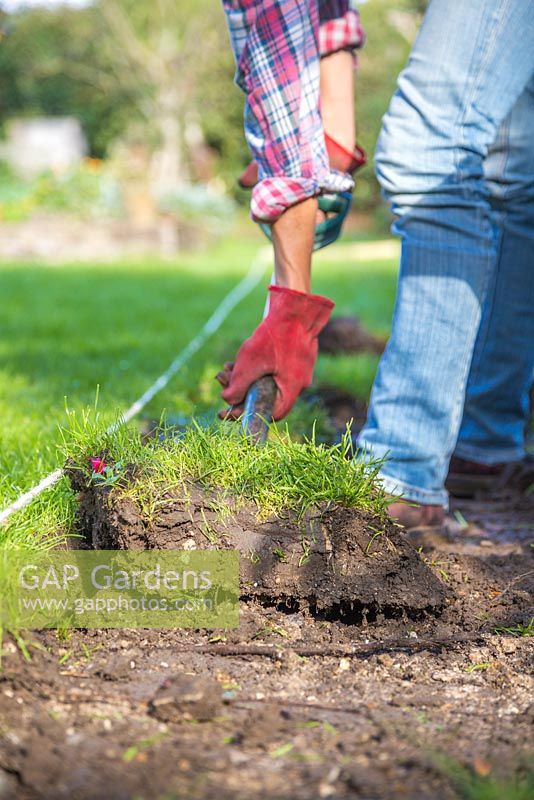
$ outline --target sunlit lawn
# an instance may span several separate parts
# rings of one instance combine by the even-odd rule
[[[184,256],[171,262],[158,260],[104,265],[0,264],[0,294],[3,303],[0,324],[0,508],[62,462],[56,447],[60,437],[59,427],[66,422],[65,406],[79,411],[94,403],[99,386],[98,407],[103,427],[142,394],[201,327],[217,304],[245,273],[263,240],[229,238],[208,252]],[[365,243],[360,254],[353,243],[316,260],[314,290],[332,297],[337,303],[336,314],[357,314],[371,331],[385,335],[389,327],[396,282],[396,258],[381,258],[380,251]],[[236,309],[217,334],[151,403],[145,415],[158,419],[162,413],[200,414],[218,407],[218,387],[213,377],[221,363],[234,355],[237,346],[260,319],[269,275],[267,268],[264,281]],[[373,355],[354,358],[320,358],[318,378],[335,382],[363,396],[369,391],[377,361]],[[54,492],[58,498],[67,488],[60,486],[34,505],[33,510],[19,513],[4,537],[35,525],[43,530],[54,525]]]

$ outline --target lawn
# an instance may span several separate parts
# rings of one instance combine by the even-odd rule
[[[392,606],[392,572],[371,586],[383,589],[388,602],[359,608],[351,594],[350,615],[340,602],[322,617],[311,604],[290,612],[267,597],[250,595],[250,581],[240,603],[240,629],[212,631],[129,629],[35,631],[1,639],[0,654],[5,675],[0,701],[2,721],[0,779],[35,796],[56,794],[58,785],[75,792],[89,775],[94,797],[283,797],[295,789],[295,797],[448,797],[458,800],[526,800],[532,796],[533,780],[528,738],[532,624],[531,544],[514,520],[514,538],[502,542],[494,530],[469,525],[449,538],[428,538],[413,556],[442,582],[448,598],[441,612],[410,616]],[[0,508],[66,460],[62,429],[70,427],[67,452],[86,468],[94,439],[144,392],[197,333],[221,300],[247,271],[263,240],[235,237],[208,251],[168,261],[83,265],[1,264],[0,287],[4,301],[0,340]],[[195,440],[194,431],[162,448],[155,439],[143,447],[131,430],[122,429],[108,442],[125,456],[120,470],[110,449],[110,464],[122,479],[127,464],[135,464],[134,478],[113,494],[114,502],[133,501],[145,520],[156,519],[168,490],[184,474],[203,490],[223,489],[218,505],[206,507],[232,534],[235,519],[223,490],[266,512],[276,512],[283,528],[291,511],[301,521],[317,501],[353,512],[352,531],[370,541],[350,551],[365,567],[380,565],[378,530],[368,520],[383,522],[383,505],[368,470],[354,468],[339,448],[316,448],[301,441],[321,411],[299,401],[279,442],[274,438],[260,453],[226,433]],[[388,335],[395,292],[397,244],[388,241],[348,241],[317,256],[313,289],[336,300],[336,315],[356,314],[373,334]],[[214,374],[261,318],[269,272],[266,264],[265,277],[212,338],[142,413],[147,417],[213,414],[220,402]],[[51,545],[70,529],[76,498],[65,478],[0,529],[3,550]],[[379,357],[320,357],[315,378],[367,398]],[[211,690],[226,701],[214,719],[186,723],[154,714],[154,700],[179,708],[180,679],[191,680],[196,692]],[[196,510],[199,534],[212,544],[218,530],[205,507]],[[287,546],[273,548],[268,537],[267,552],[284,576],[294,554]],[[80,503],[98,495],[98,475],[83,484]],[[171,528],[181,549],[192,531],[178,520]],[[306,570],[310,541],[301,535],[302,555],[294,571]],[[328,531],[335,546],[347,525]],[[241,561],[255,567],[259,554],[251,551]],[[485,524],[468,506],[462,513]],[[123,528],[137,531],[127,515]],[[333,577],[345,575],[327,563]],[[407,595],[419,581],[406,582]],[[365,523],[359,534],[358,513]]]
[[[3,312],[0,328],[0,413],[4,422],[0,434],[0,505],[1,509],[62,462],[60,428],[68,425],[67,408],[77,419],[98,400],[98,423],[103,429],[144,392],[202,326],[217,304],[245,273],[262,243],[262,239],[228,238],[209,251],[184,256],[172,261],[142,261],[92,265],[1,264],[0,278]],[[338,314],[357,314],[371,331],[385,335],[389,327],[396,282],[395,244],[388,242],[349,242],[318,255],[313,289],[336,300]],[[143,413],[155,419],[163,414],[203,415],[218,407],[218,384],[212,379],[222,362],[232,357],[240,342],[261,316],[269,270],[265,270],[265,280],[234,310],[218,332],[151,403]],[[69,527],[73,501],[65,480],[12,519],[1,535],[5,543],[35,541]],[[335,359],[322,356],[317,369],[318,379],[335,383],[364,397],[368,394],[378,359],[373,356]],[[291,430],[310,433],[314,415],[297,408],[288,423]]]

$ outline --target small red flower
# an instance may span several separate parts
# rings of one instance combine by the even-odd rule
[[[89,459],[94,473],[102,474],[107,466],[107,465],[103,459],[98,457],[93,457]]]

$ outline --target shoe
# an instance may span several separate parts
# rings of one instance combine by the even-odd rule
[[[445,484],[448,491],[454,496],[464,498],[472,498],[481,493],[487,494],[504,489],[513,489],[521,493],[527,492],[531,486],[534,486],[534,456],[528,454],[523,460],[513,462],[488,465],[455,457],[451,459],[448,476]]]
[[[426,505],[415,503],[408,501],[394,501],[388,508],[388,513],[391,518],[408,530],[423,528],[441,528],[445,521],[445,511],[443,507],[438,505]]]

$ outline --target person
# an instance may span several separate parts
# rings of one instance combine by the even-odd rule
[[[355,143],[353,74],[355,49],[361,46],[364,38],[358,13],[348,0],[308,0],[296,3],[292,0],[222,0],[237,66],[236,81],[245,94],[245,135],[255,163],[241,177],[242,184],[252,187],[251,214],[255,221],[269,225],[274,248],[275,282],[269,289],[269,314],[239,350],[235,362],[227,363],[217,377],[223,387],[222,398],[231,406],[220,414],[225,418],[239,418],[247,391],[257,378],[270,373],[278,386],[272,418],[283,419],[302,390],[310,384],[317,355],[317,336],[328,321],[334,302],[311,292],[311,260],[319,212],[318,196],[351,192],[354,184],[351,174],[363,159]]]
[[[416,42],[385,117],[376,153],[377,176],[396,217],[392,230],[402,238],[399,280],[391,335],[374,384],[367,422],[357,441],[363,452],[386,460],[380,473],[385,489],[409,502],[394,502],[389,512],[407,527],[442,524],[449,499],[445,485],[448,470],[457,479],[495,474],[525,457],[525,429],[534,364],[534,0],[475,0],[465,3],[431,0]]]

